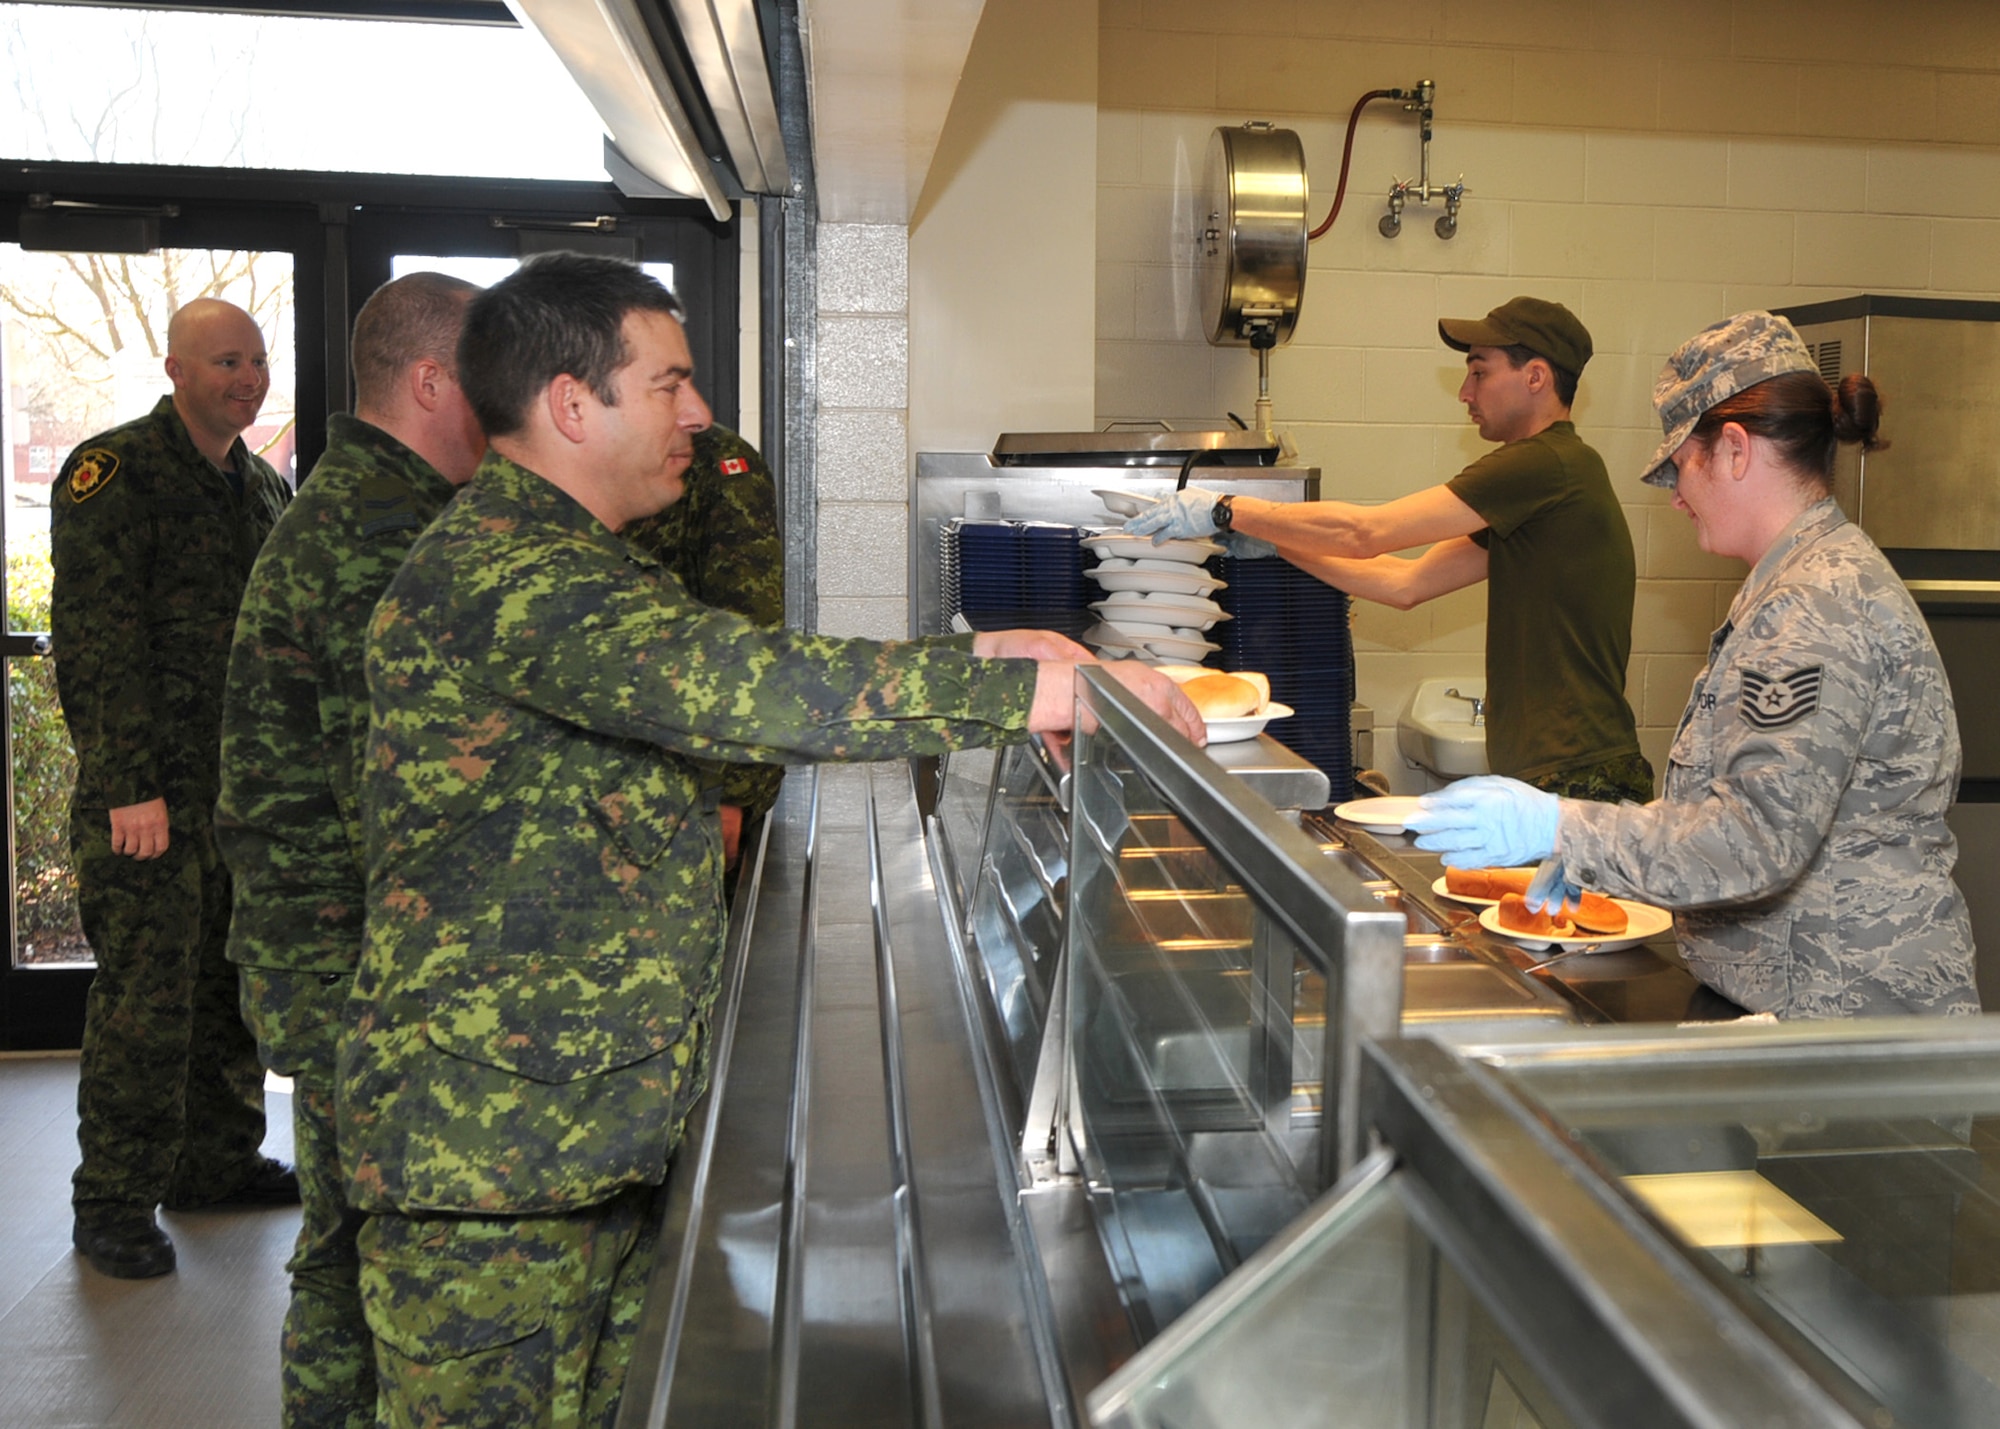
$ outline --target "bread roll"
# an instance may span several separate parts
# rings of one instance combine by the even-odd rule
[[[1212,672],[1189,680],[1182,685],[1182,690],[1205,720],[1237,718],[1251,714],[1263,704],[1256,686],[1234,675]]]
[[[1245,671],[1232,672],[1236,678],[1252,684],[1258,690],[1259,704],[1255,707],[1260,709],[1271,701],[1271,692],[1269,678],[1262,673]]]
[[[1501,928],[1519,934],[1552,938],[1570,937],[1576,933],[1576,926],[1569,919],[1551,916],[1546,910],[1538,913],[1529,911],[1523,896],[1509,892],[1500,898],[1495,919]]]
[[[1581,903],[1568,915],[1579,928],[1595,935],[1606,936],[1623,934],[1629,925],[1629,916],[1624,907],[1614,900],[1600,893],[1586,892],[1581,895]]]

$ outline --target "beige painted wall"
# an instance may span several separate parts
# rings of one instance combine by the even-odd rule
[[[819,230],[818,629],[829,634],[898,638],[908,630],[907,546],[914,453],[920,450],[986,450],[1002,430],[1070,430],[1089,425],[1094,405],[1097,20],[1094,0],[988,0],[910,225],[823,223]]]
[[[1328,494],[1380,501],[1441,481],[1484,449],[1453,399],[1463,366],[1435,337],[1439,315],[1476,315],[1518,291],[1556,298],[1579,312],[1597,341],[1576,408],[1580,430],[1604,453],[1633,529],[1641,578],[1628,687],[1656,768],[1742,567],[1696,550],[1686,521],[1633,475],[1657,439],[1648,393],[1664,355],[1683,338],[1728,312],[1867,291],[1986,297],[2000,293],[2000,7],[1981,0],[1926,0],[1896,8],[1894,25],[1858,0],[1513,0],[1100,0],[1096,415],[1215,422],[1254,400],[1255,361],[1245,350],[1208,348],[1195,319],[1190,212],[1211,128],[1266,117],[1301,132],[1313,185],[1314,222],[1330,204],[1348,108],[1363,90],[1437,81],[1433,182],[1463,177],[1471,189],[1456,240],[1438,241],[1427,213],[1412,207],[1398,240],[1375,232],[1389,179],[1418,171],[1415,123],[1385,103],[1362,120],[1344,214],[1313,251],[1300,331],[1272,362],[1277,419],[1325,474]],[[1388,725],[1417,678],[1477,672],[1483,646],[1483,587],[1404,614],[1356,603],[1359,696],[1377,711],[1379,763],[1397,764]]]
[[[1097,21],[1094,0],[988,0],[910,229],[910,339],[923,361],[913,364],[910,388],[910,450],[986,450],[1000,431],[1087,429],[1094,411]]]

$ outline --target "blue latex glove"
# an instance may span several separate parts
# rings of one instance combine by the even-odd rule
[[[1419,800],[1417,812],[1405,822],[1407,829],[1418,834],[1417,848],[1442,854],[1444,864],[1453,867],[1516,866],[1540,861],[1553,853],[1557,835],[1560,799],[1513,779],[1488,775],[1459,780]]]
[[[1559,855],[1552,855],[1539,865],[1524,895],[1525,906],[1532,912],[1548,911],[1553,915],[1572,909],[1580,904],[1582,888],[1568,878],[1564,861]]]
[[[1238,560],[1267,558],[1277,554],[1277,547],[1271,542],[1239,532],[1231,531],[1221,535],[1220,540],[1229,556]]]
[[[1219,494],[1198,488],[1187,488],[1127,519],[1122,529],[1129,535],[1152,535],[1155,545],[1170,539],[1200,539],[1213,535],[1216,529],[1211,510]]]

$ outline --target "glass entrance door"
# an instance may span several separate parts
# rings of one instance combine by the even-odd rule
[[[5,558],[4,708],[0,713],[7,749],[8,938],[0,960],[0,1048],[78,1046],[92,955],[79,923],[69,845],[69,803],[76,776],[75,753],[58,704],[55,668],[61,654],[50,646],[49,504],[54,482],[73,448],[97,433],[143,415],[171,388],[163,369],[168,317],[187,301],[206,296],[223,298],[249,310],[262,329],[271,355],[272,389],[256,424],[243,434],[247,444],[296,482],[295,274],[293,252],[264,248],[161,248],[138,254],[32,250],[0,242],[0,516]]]

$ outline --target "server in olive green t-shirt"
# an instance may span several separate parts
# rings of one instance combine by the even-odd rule
[[[1467,375],[1458,394],[1483,438],[1504,444],[1447,482],[1372,508],[1340,502],[1284,503],[1189,488],[1130,519],[1126,531],[1163,537],[1223,536],[1237,556],[1276,553],[1352,595],[1405,609],[1485,579],[1489,584],[1486,662],[1490,769],[1569,798],[1650,800],[1653,772],[1639,751],[1634,715],[1624,695],[1636,575],[1632,539],[1599,455],[1579,438],[1569,418],[1577,381],[1593,350],[1589,332],[1565,306],[1517,296],[1480,319],[1439,321],[1442,340],[1466,356]],[[1422,545],[1430,549],[1412,560],[1386,554]]]

